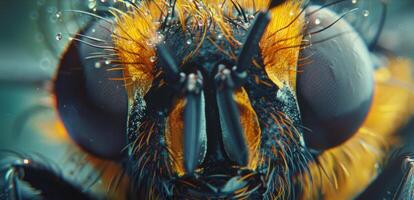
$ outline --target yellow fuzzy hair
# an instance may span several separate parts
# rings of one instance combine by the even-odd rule
[[[255,112],[252,107],[251,103],[248,97],[247,93],[244,89],[240,89],[240,90],[236,92],[234,96],[240,113],[240,118],[241,124],[245,134],[245,138],[247,145],[249,148],[249,161],[247,167],[252,170],[256,169],[259,163],[259,158],[258,149],[260,145],[261,132],[257,116]]]
[[[310,168],[312,179],[308,176],[298,177],[305,185],[302,199],[315,199],[319,191],[323,193],[323,199],[350,199],[354,197],[366,187],[378,173],[376,166],[381,166],[390,150],[399,140],[392,135],[411,113],[407,110],[410,95],[404,88],[390,84],[394,78],[412,85],[409,70],[409,65],[406,61],[398,60],[393,60],[388,68],[384,68],[376,72],[376,82],[375,95],[372,108],[365,122],[356,135],[344,144],[340,146],[325,152],[318,158],[319,164],[311,163]],[[160,15],[168,9],[163,0],[156,0],[152,1],[146,1],[138,8],[133,8],[125,13],[116,10],[112,10],[116,17],[115,29],[113,37],[114,44],[119,61],[125,65],[125,79],[128,91],[137,91],[144,95],[148,90],[155,76],[154,63],[151,57],[155,56],[154,43],[158,41],[156,31],[159,25],[158,20]],[[302,41],[301,35],[303,24],[302,16],[295,21],[295,17],[300,15],[301,1],[290,1],[272,10],[272,19],[260,44],[266,71],[272,81],[280,87],[286,82],[294,91],[296,78],[296,68],[299,51],[299,46]],[[242,43],[232,38],[232,30],[227,22],[223,19],[223,15],[233,15],[233,5],[227,0],[223,10],[219,5],[224,1],[214,0],[204,1],[204,9],[198,10],[191,1],[177,0],[176,12],[183,29],[187,29],[185,22],[186,16],[192,16],[191,27],[196,28],[198,20],[204,23],[209,20],[217,24],[226,39],[233,45],[239,45]],[[241,0],[240,5],[245,8],[266,8],[268,0],[251,1]],[[207,29],[204,28],[199,40],[200,45],[203,40]]]
[[[398,144],[398,139],[394,134],[406,121],[413,114],[409,109],[412,96],[412,93],[400,85],[392,84],[396,81],[408,85],[412,85],[411,70],[410,62],[406,60],[395,59],[390,62],[389,66],[376,71],[375,78],[375,92],[372,106],[366,120],[357,132],[355,136],[342,145],[324,152],[318,158],[318,164],[314,163],[310,165],[312,180],[307,176],[301,178],[306,187],[302,199],[315,199],[320,191],[324,199],[330,199],[345,200],[353,198],[365,189],[368,185],[378,174],[381,166],[383,165],[390,150]]]
[[[112,12],[115,16],[115,24],[113,38],[114,44],[119,62],[124,66],[125,82],[131,102],[134,93],[139,92],[142,96],[148,91],[156,74],[154,58],[155,54],[154,43],[159,42],[157,32],[159,25],[157,21],[163,13],[168,12],[169,7],[164,0],[156,0],[152,1],[146,1],[137,8],[133,7],[126,13],[113,8]],[[296,68],[302,36],[303,17],[301,13],[301,1],[297,0],[287,2],[271,10],[271,20],[259,45],[263,60],[265,69],[271,80],[280,87],[287,83],[294,91],[296,83]],[[234,38],[230,22],[227,22],[225,16],[236,18],[234,4],[230,1],[215,0],[195,1],[177,0],[175,10],[183,30],[190,29],[199,33],[198,43],[193,51],[183,59],[182,63],[195,54],[206,38],[206,32],[216,34],[214,29],[208,29],[208,21],[220,28],[221,34],[234,46],[239,46],[243,43]],[[260,144],[260,130],[255,113],[251,107],[249,100],[245,91],[239,91],[234,95],[241,114],[241,120],[249,148],[250,155],[248,167],[252,169],[256,168],[259,162],[259,156],[256,152]],[[177,137],[183,133],[182,123],[183,119],[182,113],[185,102],[181,100],[177,100],[167,120],[166,138],[168,148],[174,159],[172,164],[178,174],[184,174],[184,169],[182,163],[183,156],[182,137]],[[248,0],[237,1],[243,9],[254,11],[268,8],[269,0],[252,1]],[[204,25],[200,33],[198,29],[200,22]],[[191,15],[189,22],[185,19]],[[218,46],[218,51],[224,51]],[[228,54],[235,54],[231,52],[224,52]],[[230,58],[235,59],[236,55]]]
[[[253,109],[247,95],[246,91],[242,89],[242,90],[236,92],[235,97],[240,113],[240,118],[243,129],[245,133],[247,144],[249,148],[249,159],[247,167],[250,169],[256,169],[259,161],[259,156],[257,153],[260,143],[260,139],[261,133],[258,120],[256,114]],[[174,105],[171,112],[168,117],[167,121],[167,125],[165,129],[167,145],[173,159],[172,165],[176,171],[180,175],[184,175],[183,156],[183,133],[184,129],[183,124],[184,118],[183,113],[185,104],[185,100],[180,97]]]
[[[271,11],[272,19],[269,24],[260,44],[261,51],[263,60],[265,65],[265,69],[269,77],[279,88],[283,87],[285,83],[294,91],[296,91],[296,79],[298,59],[300,47],[302,43],[303,36],[302,32],[304,23],[301,7],[302,3],[301,1],[293,1],[284,4],[283,6],[278,6]]]
[[[160,23],[158,20],[163,13],[168,12],[168,6],[164,0],[155,0],[153,1],[143,1],[139,8],[131,7],[130,11],[124,12],[114,9],[110,10],[115,17],[115,21],[113,35],[114,46],[118,59],[115,63],[119,63],[124,66],[125,82],[130,98],[133,98],[133,91],[139,91],[142,95],[146,93],[151,85],[155,75],[155,53],[154,45],[158,41],[157,31]],[[300,6],[302,1],[298,0],[289,1],[271,10],[271,20],[269,25],[260,44],[261,51],[266,71],[272,81],[280,87],[287,82],[295,91],[296,69],[299,49],[302,39],[301,35],[303,23]],[[188,26],[195,30],[201,21],[204,26],[198,40],[199,43],[193,51],[187,58],[196,53],[205,39],[206,33],[210,31],[214,34],[213,30],[208,30],[207,22],[215,23],[220,30],[225,38],[233,45],[238,45],[242,44],[233,37],[233,31],[229,22],[226,21],[224,16],[235,17],[235,11],[233,3],[229,1],[215,0],[197,1],[177,0],[175,8],[178,18],[183,30],[188,29]],[[254,10],[265,9],[269,3],[269,0],[263,0],[255,1],[247,0],[237,1],[243,8]],[[189,24],[186,24],[186,17],[191,16]]]
[[[184,122],[184,118],[183,113],[185,104],[185,100],[181,98],[182,99],[178,99],[169,115],[167,120],[167,124],[165,130],[165,134],[166,142],[171,156],[173,162],[172,165],[177,173],[177,174],[182,175],[184,174],[183,156],[183,136],[184,124],[181,122]]]

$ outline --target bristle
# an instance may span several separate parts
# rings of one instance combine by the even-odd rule
[[[167,18],[171,18],[175,24],[176,17],[182,28],[186,31],[190,26],[195,32],[201,31],[200,38],[197,39],[198,43],[193,51],[183,59],[183,64],[197,53],[198,49],[200,49],[208,31],[216,31],[207,29],[211,24],[215,24],[226,39],[234,46],[240,45],[240,42],[235,39],[232,32],[232,19],[242,16],[244,22],[248,21],[247,13],[253,13],[260,9],[268,9],[269,4],[272,8],[272,21],[278,21],[281,15],[290,16],[288,12],[294,12],[299,6],[301,1],[295,1],[291,3],[284,3],[284,1],[272,1],[264,0],[252,2],[253,1],[227,1],[221,2],[216,0],[212,0],[200,2],[193,2],[177,0],[171,5],[158,0],[156,1],[146,1],[132,8],[127,12],[112,11],[115,17],[116,24],[113,38],[117,53],[119,58],[127,65],[125,73],[128,76],[133,77],[135,84],[149,85],[154,76],[149,73],[155,64],[145,60],[155,56],[154,47],[148,44],[154,43],[151,38],[156,37],[156,32]],[[268,29],[267,36],[282,28],[280,24],[273,23],[272,28]],[[270,44],[260,44],[262,53],[266,52],[267,46],[271,45],[271,40],[266,39]],[[265,59],[269,65],[277,60],[287,60],[274,57]],[[170,16],[166,16],[167,9],[173,9]],[[143,87],[135,87],[146,91],[148,86]],[[199,22],[202,22],[203,27],[198,30]],[[296,25],[288,26],[294,29],[299,29]],[[230,11],[234,9],[239,13],[234,14]],[[278,39],[285,37],[283,34],[278,35]],[[221,7],[215,6],[219,3],[223,3]],[[279,14],[278,10],[287,10]],[[134,52],[138,53],[142,56],[137,57]],[[137,63],[138,58],[141,62]],[[282,46],[289,43],[283,43]],[[274,64],[271,66],[278,66]],[[159,21],[160,23],[153,22]],[[287,59],[290,63],[290,59]]]
[[[295,1],[291,2],[285,2],[271,10],[271,20],[260,44],[261,52],[266,71],[273,83],[274,83],[281,88],[286,82],[295,92],[296,84],[296,67],[299,54],[300,45],[302,41],[302,34],[304,23],[304,9],[301,9],[302,1]],[[289,38],[293,36],[298,36],[288,40],[284,38]],[[273,51],[276,49],[281,49],[277,52]],[[284,42],[277,42],[282,40]]]

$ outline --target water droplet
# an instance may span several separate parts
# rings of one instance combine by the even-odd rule
[[[101,67],[101,63],[100,62],[96,62],[95,64],[95,68],[99,69]]]
[[[94,29],[92,29],[91,32],[94,33],[97,31]]]
[[[63,37],[61,33],[57,33],[55,39],[56,37],[56,40],[60,41]]]
[[[321,22],[319,18],[316,18],[314,22],[316,25],[319,25]]]
[[[40,61],[39,66],[40,64],[40,68],[44,71],[47,71],[47,73],[50,69],[52,65],[51,60],[47,58],[42,58]]]
[[[186,42],[186,44],[190,45],[191,43],[192,45],[192,40],[190,39],[189,38]]]
[[[61,16],[62,14],[62,13],[60,11],[55,14],[55,15],[58,20]]]
[[[150,62],[155,62],[157,59],[157,57],[155,56],[151,56],[150,58]]]
[[[105,63],[107,65],[111,64],[111,61],[110,60],[106,60]]]
[[[94,1],[89,1],[88,8],[91,9],[95,7],[96,6],[96,2]]]
[[[363,16],[366,17],[368,17],[370,13],[369,12],[368,10],[364,10],[363,12]]]
[[[380,164],[379,163],[375,163],[374,167],[376,170],[380,169]]]
[[[355,4],[359,1],[356,0],[352,0],[352,4]]]
[[[217,37],[217,39],[222,39],[223,37],[223,35],[222,34],[218,34]]]
[[[161,33],[159,33],[157,37],[159,42],[164,40],[165,36]]]

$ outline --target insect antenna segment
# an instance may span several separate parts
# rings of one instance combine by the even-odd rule
[[[202,100],[203,96],[202,89],[202,80],[200,72],[196,74],[192,73],[187,75],[179,71],[176,63],[172,55],[165,44],[160,43],[156,45],[162,67],[165,73],[167,81],[176,89],[181,92],[184,92],[186,100],[186,104],[184,110],[184,166],[186,171],[191,174],[196,168],[200,160],[202,142],[200,139],[203,134],[202,124],[205,120],[202,110],[203,108]]]

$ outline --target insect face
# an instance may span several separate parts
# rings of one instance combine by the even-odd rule
[[[268,195],[288,196],[294,189],[290,182],[294,181],[295,174],[306,170],[305,164],[311,157],[305,150],[301,133],[295,126],[299,124],[299,110],[292,90],[287,84],[280,88],[269,78],[259,44],[270,20],[270,13],[260,11],[254,17],[246,19],[232,19],[230,23],[221,23],[222,18],[214,17],[207,13],[204,17],[209,17],[201,27],[184,29],[178,20],[165,22],[165,28],[162,24],[156,33],[162,40],[155,45],[153,55],[156,59],[153,65],[155,71],[154,81],[146,94],[135,93],[134,105],[130,117],[129,139],[132,144],[130,168],[138,194],[149,195],[156,191],[161,191],[161,196],[172,196],[181,198],[200,197],[206,198],[261,197]],[[224,24],[231,35],[223,31]]]
[[[354,135],[365,118],[371,104],[372,90],[372,71],[367,49],[354,30],[345,22],[338,22],[339,16],[319,7],[307,7],[300,1],[243,1],[237,2],[227,1],[221,6],[217,6],[215,1],[177,1],[172,5],[161,1],[144,1],[124,12],[114,9],[114,20],[103,19],[90,35],[98,37],[100,33],[111,36],[109,43],[92,46],[100,50],[93,55],[102,56],[114,67],[110,71],[119,70],[128,96],[128,109],[107,108],[93,114],[93,119],[98,119],[95,115],[104,116],[107,110],[126,111],[129,115],[113,115],[101,124],[95,123],[81,124],[81,128],[88,125],[95,125],[101,130],[106,130],[109,136],[101,139],[106,145],[93,145],[82,139],[85,135],[72,131],[73,138],[86,149],[103,157],[112,157],[116,154],[123,159],[126,173],[130,182],[130,195],[139,199],[164,198],[190,199],[245,198],[295,199],[297,194],[313,195],[313,179],[321,178],[321,170],[314,160],[316,154],[341,144]],[[64,90],[65,76],[62,72],[56,84],[59,107],[65,125],[73,127],[72,116],[67,117],[68,93]],[[117,118],[127,122],[127,148],[120,148],[125,138],[118,136],[122,128],[112,130],[112,124],[124,127],[125,123],[110,120]],[[125,99],[110,98],[98,98],[97,104],[105,107],[124,103]],[[81,74],[76,74],[77,78],[94,79],[88,68]],[[89,99],[80,102],[85,106],[75,104],[71,107],[89,109]],[[317,26],[306,25],[305,20],[315,21],[314,13],[319,17]],[[85,45],[91,45],[80,40],[81,54],[86,54]],[[303,67],[298,66],[306,57],[312,60]],[[97,89],[84,92],[93,99]],[[352,32],[356,38],[350,38],[343,32]],[[338,43],[349,48],[338,51]],[[356,46],[354,51],[349,51],[351,43]],[[83,38],[91,40],[90,36]],[[63,66],[70,62],[63,62]]]

